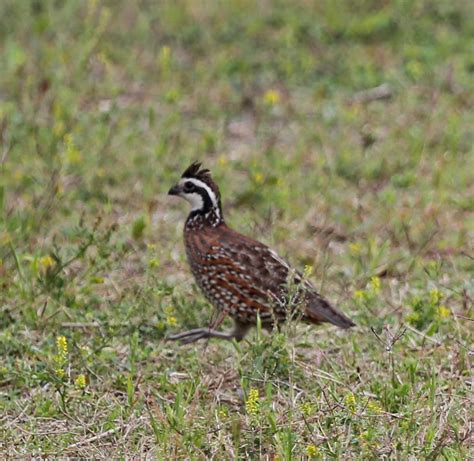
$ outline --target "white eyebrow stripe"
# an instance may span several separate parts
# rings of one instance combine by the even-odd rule
[[[217,199],[216,195],[212,189],[205,183],[203,181],[193,178],[183,178],[179,181],[180,185],[184,185],[185,182],[191,182],[197,186],[203,188],[208,194],[213,204],[214,209],[218,211],[215,212],[219,215],[219,208]]]

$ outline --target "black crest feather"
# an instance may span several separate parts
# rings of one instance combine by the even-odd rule
[[[182,175],[183,178],[194,178],[203,180],[208,179],[210,179],[211,174],[209,169],[201,169],[201,162],[195,161],[186,169]]]

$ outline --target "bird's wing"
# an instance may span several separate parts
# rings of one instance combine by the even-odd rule
[[[231,277],[237,282],[243,292],[255,297],[258,302],[279,316],[286,316],[288,307],[294,308],[303,305],[303,319],[316,323],[329,322],[343,328],[347,328],[354,325],[353,322],[321,296],[310,282],[304,278],[302,274],[294,269],[272,249],[265,245],[229,229],[228,235],[224,234],[224,238],[220,239],[219,245],[210,248],[216,251],[226,255],[226,259],[232,267]]]

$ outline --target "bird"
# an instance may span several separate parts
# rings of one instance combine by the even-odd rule
[[[182,174],[177,184],[169,189],[168,194],[185,199],[192,206],[184,226],[184,239],[187,258],[192,273],[198,286],[206,298],[216,309],[217,316],[209,326],[197,328],[168,336],[167,340],[178,340],[182,343],[190,343],[205,338],[216,338],[240,341],[259,320],[262,328],[269,330],[280,326],[291,317],[311,324],[330,323],[344,329],[354,326],[354,322],[319,294],[311,282],[300,272],[294,269],[272,249],[266,245],[231,228],[225,222],[222,209],[220,191],[209,170],[202,167],[201,162],[193,162]],[[229,333],[216,330],[228,315],[233,319],[234,327]]]

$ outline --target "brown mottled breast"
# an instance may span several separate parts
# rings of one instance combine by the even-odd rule
[[[286,314],[285,308],[287,283],[290,267],[274,252],[263,244],[230,229],[223,224],[215,228],[206,226],[197,231],[185,232],[186,251],[191,268],[197,283],[210,302],[220,310],[228,311],[231,316],[242,323],[255,323],[258,311],[263,323],[273,323],[274,319],[283,319]]]

